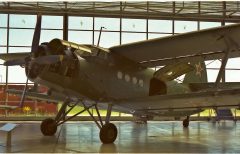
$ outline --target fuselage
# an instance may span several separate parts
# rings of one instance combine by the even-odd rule
[[[183,93],[189,92],[190,90],[187,85],[181,84],[175,81],[163,81],[154,78],[154,70],[149,68],[145,68],[125,58],[98,47],[94,46],[89,46],[91,52],[82,51],[79,47],[77,44],[73,44],[77,47],[74,49],[64,46],[60,40],[55,39],[47,45],[43,44],[42,51],[43,52],[36,56],[56,54],[62,55],[61,54],[69,55],[70,58],[50,65],[33,65],[29,71],[25,71],[31,81],[47,86],[51,90],[61,94],[65,96],[85,100],[91,100],[100,103],[115,103],[134,98],[151,96],[156,95],[161,95]],[[131,113],[130,109],[121,109],[118,107],[117,111]]]
[[[150,81],[153,77],[154,71],[153,69],[145,68],[137,69],[139,68],[127,68],[120,65],[109,64],[108,62],[101,59],[100,61],[83,59],[79,59],[76,66],[72,70],[66,65],[59,65],[57,69],[53,69],[54,66],[49,65],[44,67],[43,71],[41,73],[38,77],[34,79],[34,82],[45,85],[51,89],[59,92],[65,95],[70,97],[77,96],[84,99],[89,99],[100,102],[115,102],[123,99],[140,97],[149,96],[150,85]],[[167,81],[169,82],[160,81],[167,85],[162,88],[166,88],[167,94],[183,93],[189,90],[187,85],[180,84],[175,81]]]

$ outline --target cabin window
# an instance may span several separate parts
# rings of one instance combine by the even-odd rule
[[[130,81],[130,77],[127,73],[125,76],[125,81],[128,82]]]
[[[141,87],[145,86],[143,84],[143,80],[141,78],[139,81],[139,86]]]
[[[137,84],[137,79],[138,78],[134,77],[132,79],[133,84],[137,85],[135,84]]]
[[[119,71],[117,73],[117,78],[119,79],[123,79],[127,82],[129,82],[135,85],[137,85],[141,87],[145,86],[144,85],[144,81],[142,79],[138,80],[137,77],[134,77],[130,78],[132,77],[128,74],[124,74],[123,72]]]
[[[117,73],[117,77],[118,79],[122,79],[123,75],[123,73],[119,71]]]

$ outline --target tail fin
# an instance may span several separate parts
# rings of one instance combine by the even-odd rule
[[[205,65],[204,61],[199,61],[197,62],[193,62],[189,63],[193,66],[194,66],[195,69],[192,71],[188,73],[187,72],[184,78],[183,83],[204,83],[208,82],[207,77],[206,65]]]

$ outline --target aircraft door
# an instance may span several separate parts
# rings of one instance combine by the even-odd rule
[[[162,81],[155,78],[152,78],[150,81],[149,92],[149,96],[158,95],[166,94],[167,92],[167,87],[166,83]]]

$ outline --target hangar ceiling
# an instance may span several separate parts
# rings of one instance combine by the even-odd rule
[[[215,21],[240,22],[240,16],[239,1],[229,1],[225,2],[217,1],[200,1],[202,2],[192,1],[194,2],[188,1],[183,2],[177,1],[179,2],[0,2],[0,13],[33,14],[39,13],[53,15],[62,15],[66,14],[76,16],[85,16],[108,17],[138,18],[161,19],[190,20],[211,21]]]

